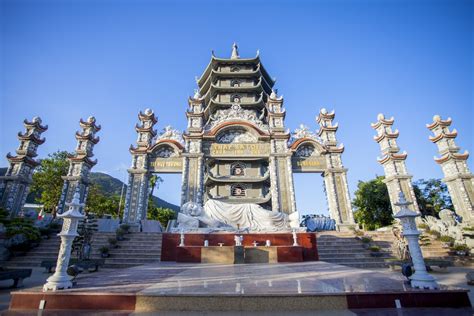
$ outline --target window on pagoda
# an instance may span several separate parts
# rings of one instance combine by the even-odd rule
[[[246,190],[244,186],[240,184],[236,184],[236,185],[231,186],[231,196],[240,197],[245,197],[246,195]]]
[[[239,72],[240,70],[240,68],[236,66],[232,67],[231,67],[230,71],[233,72]]]
[[[240,103],[241,101],[241,96],[237,95],[233,95],[231,98],[232,103]]]
[[[234,176],[244,176],[245,174],[245,166],[241,163],[235,163],[231,165],[231,175]]]
[[[231,83],[231,87],[240,87],[240,81],[238,80],[232,80]]]

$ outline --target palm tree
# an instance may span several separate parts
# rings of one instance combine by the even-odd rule
[[[152,197],[156,186],[157,190],[159,188],[159,184],[163,182],[163,179],[160,177],[154,174],[150,177],[149,183],[151,188],[149,196],[150,200]]]

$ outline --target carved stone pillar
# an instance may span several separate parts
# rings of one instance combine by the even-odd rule
[[[434,136],[429,139],[437,145],[440,157],[434,159],[441,167],[444,174],[444,181],[448,188],[456,213],[463,218],[463,222],[470,223],[474,223],[474,176],[470,171],[467,164],[469,154],[466,150],[463,154],[459,153],[460,148],[456,146],[455,139],[457,136],[457,132],[454,128],[451,132],[449,128],[452,122],[451,117],[446,120],[442,120],[438,114],[433,117],[433,123],[427,125],[427,128],[431,130]]]
[[[42,120],[38,117],[34,117],[31,122],[24,120],[24,124],[26,131],[18,134],[20,145],[16,151],[17,155],[13,156],[8,153],[7,158],[10,164],[5,175],[0,177],[0,206],[9,212],[11,217],[16,216],[22,209],[29,191],[29,187],[32,181],[32,175],[35,168],[40,163],[33,158],[37,156],[37,150],[38,146],[44,143],[45,139],[41,139],[41,135],[49,127],[41,125]]]
[[[413,205],[413,209],[417,212],[419,211],[411,180],[412,176],[408,173],[405,162],[407,156],[406,152],[401,153],[396,141],[399,135],[398,130],[392,131],[392,126],[394,122],[394,118],[386,119],[383,114],[378,114],[376,123],[371,124],[372,128],[376,130],[377,134],[373,139],[380,145],[382,157],[377,160],[384,168],[385,177],[384,181],[387,187],[390,199],[393,215],[399,212],[400,208],[396,203],[401,191],[407,199],[407,201]]]
[[[182,188],[181,205],[188,202],[193,202],[202,206],[205,200],[204,183],[204,171],[205,163],[202,145],[203,119],[204,115],[203,108],[203,100],[197,90],[194,96],[188,99],[189,108],[186,114],[188,121],[188,129],[183,137],[185,140],[185,150],[183,154],[183,181]]]
[[[92,116],[85,121],[80,120],[81,132],[76,132],[77,146],[73,155],[68,156],[69,164],[69,169],[67,175],[62,177],[64,182],[60,199],[58,205],[57,213],[60,214],[64,212],[67,204],[71,201],[75,192],[78,191],[80,195],[79,200],[81,204],[85,204],[87,199],[88,190],[90,182],[89,177],[90,171],[97,162],[97,160],[92,160],[94,145],[99,142],[99,138],[94,135],[101,129],[100,125],[96,125],[96,119]]]
[[[151,148],[153,139],[156,135],[156,131],[153,129],[157,121],[156,117],[151,109],[146,109],[144,113],[140,112],[138,116],[141,124],[137,124],[136,129],[138,135],[136,147],[131,146],[130,151],[132,155],[132,165],[128,171],[129,175],[123,219],[124,223],[134,224],[138,224],[141,220],[146,219],[147,214],[149,190],[149,182],[150,178],[149,167],[149,151]]]
[[[334,111],[329,114],[325,108],[322,108],[316,120],[320,127],[318,135],[323,140],[327,150],[326,157],[327,170],[324,173],[324,179],[325,189],[327,197],[330,216],[335,220],[338,230],[346,230],[355,225],[347,181],[347,169],[343,166],[341,157],[345,147],[342,144],[338,146],[336,135],[338,124],[332,125],[335,115]]]

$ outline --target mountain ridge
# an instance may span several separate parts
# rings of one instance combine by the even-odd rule
[[[124,184],[121,180],[102,172],[91,172],[89,176],[92,184],[97,184],[100,188],[103,194],[107,196],[117,195],[121,194],[122,187]],[[165,208],[169,208],[176,212],[181,208],[179,206],[166,201],[156,196],[152,196],[152,200],[156,206]],[[6,167],[0,167],[0,177],[6,173],[7,169]],[[35,203],[30,196],[27,200],[27,203]],[[124,186],[124,195],[126,190]]]

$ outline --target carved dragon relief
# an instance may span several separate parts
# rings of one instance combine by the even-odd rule
[[[256,143],[258,140],[256,136],[248,132],[244,129],[230,129],[219,134],[216,138],[217,143],[227,144],[234,143]]]
[[[161,140],[172,140],[176,141],[181,144],[183,144],[183,141],[182,132],[173,128],[169,125],[163,129],[163,130],[161,134],[157,136],[156,141],[157,142]]]

